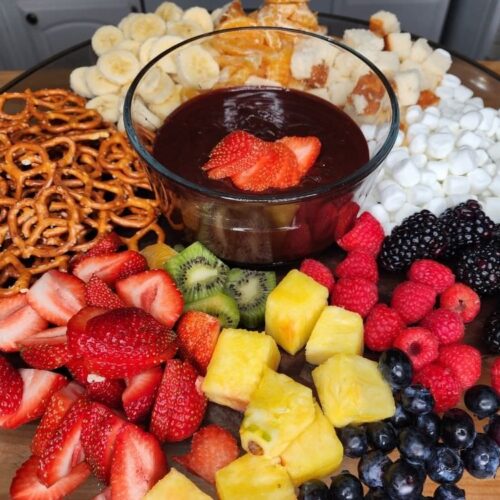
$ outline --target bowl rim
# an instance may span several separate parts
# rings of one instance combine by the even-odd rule
[[[330,36],[287,27],[253,26],[231,28],[204,33],[184,40],[160,53],[143,67],[135,77],[128,89],[124,100],[123,115],[125,131],[130,142],[135,150],[146,164],[162,175],[175,183],[208,197],[240,202],[267,203],[279,204],[296,202],[313,198],[336,189],[341,189],[349,185],[355,186],[358,182],[367,177],[382,163],[394,146],[399,131],[400,119],[399,107],[396,95],[386,76],[367,58],[352,48]],[[270,30],[302,35],[315,38],[341,48],[364,62],[378,77],[382,82],[388,95],[392,114],[389,131],[386,139],[377,153],[359,168],[349,175],[334,182],[319,185],[302,193],[290,194],[286,192],[268,194],[234,193],[210,188],[190,181],[168,169],[143,147],[132,123],[132,103],[136,89],[143,76],[161,59],[172,52],[195,41],[216,35],[233,32],[256,30]]]

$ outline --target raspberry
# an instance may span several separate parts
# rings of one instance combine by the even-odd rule
[[[471,321],[476,317],[480,310],[481,304],[478,294],[468,286],[461,283],[455,283],[446,289],[440,296],[440,304],[442,308],[450,309],[460,314],[465,324]]]
[[[473,347],[465,344],[454,344],[441,347],[439,354],[438,362],[449,369],[456,379],[463,390],[464,391],[476,384],[480,377],[481,373],[481,355],[479,351]]]
[[[402,330],[400,334],[396,338],[393,344],[394,347],[403,351],[408,355],[412,362],[415,371],[419,370],[426,365],[432,362],[438,358],[439,348],[439,344],[437,338],[427,329],[420,327],[411,327]]]
[[[375,258],[372,254],[359,250],[355,250],[348,253],[345,259],[336,267],[335,272],[339,278],[362,278],[375,283],[378,281],[378,273],[377,264]]]
[[[398,335],[405,327],[404,323],[397,312],[384,304],[377,304],[370,311],[366,320],[364,330],[364,341],[366,346],[370,349],[377,352],[384,351],[392,347],[393,342]]]
[[[492,388],[496,391],[499,397],[500,397],[500,356],[499,356],[495,358],[491,367],[491,384]]]
[[[378,292],[375,284],[364,279],[358,278],[341,278],[336,284],[334,289],[333,296],[330,304],[338,306],[357,313],[364,317],[366,317],[370,310],[376,303],[378,299]]]
[[[416,323],[432,310],[436,297],[436,292],[428,286],[420,283],[416,283],[407,281],[400,284],[394,289],[391,302],[391,306],[399,313],[406,324]]]
[[[438,294],[441,293],[455,282],[455,277],[452,271],[446,266],[430,259],[422,259],[414,262],[411,266],[408,272],[408,279],[411,281],[427,285],[435,290]]]
[[[360,250],[376,255],[379,253],[384,237],[384,231],[380,223],[368,212],[364,212],[356,221],[352,229],[337,241],[338,245],[343,249],[347,251]]]
[[[317,282],[327,288],[330,294],[333,290],[334,284],[334,277],[330,269],[322,263],[314,259],[304,259],[302,262],[299,270],[303,273],[306,274],[312,278]]]
[[[413,383],[419,383],[430,390],[435,400],[435,406],[434,410],[437,412],[443,412],[457,405],[459,401],[461,393],[460,386],[458,382],[448,368],[444,367],[438,363],[431,363],[418,372],[414,378]]]
[[[464,324],[460,315],[454,311],[448,309],[440,308],[432,311],[423,318],[420,325],[430,330],[437,338],[440,344],[450,344],[461,341],[464,335]]]

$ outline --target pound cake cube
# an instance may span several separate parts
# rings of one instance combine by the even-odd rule
[[[417,103],[420,95],[421,86],[420,85],[420,75],[418,71],[412,69],[397,72],[394,76],[394,82],[399,103],[402,106],[413,105]]]
[[[431,46],[429,45],[427,40],[423,38],[418,38],[412,45],[410,55],[410,59],[418,63],[422,63],[425,60],[432,54],[433,50]]]
[[[437,75],[442,76],[450,69],[452,62],[451,55],[446,50],[442,49],[435,49],[432,53],[422,64],[423,70]]]
[[[384,10],[380,10],[372,15],[369,20],[369,27],[371,31],[380,36],[383,37],[391,33],[400,33],[400,24],[395,14]]]
[[[173,467],[161,480],[157,482],[149,492],[144,496],[143,500],[163,500],[167,499],[184,500],[209,500],[212,498],[203,492],[188,478]]]
[[[409,58],[411,51],[412,46],[412,42],[410,33],[391,33],[385,37],[386,43],[386,50],[397,53],[400,60],[403,60]]]

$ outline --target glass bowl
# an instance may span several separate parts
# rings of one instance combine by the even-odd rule
[[[291,262],[322,251],[343,235],[350,226],[376,178],[378,168],[393,146],[399,129],[399,110],[395,94],[386,78],[370,61],[349,47],[327,36],[293,29],[268,27],[244,27],[222,30],[197,36],[172,46],[146,64],[131,84],[124,102],[124,126],[130,141],[145,165],[169,225],[185,242],[200,241],[221,258],[231,263],[264,266]],[[257,193],[227,189],[212,182],[194,181],[158,161],[153,154],[153,146],[156,135],[164,120],[180,105],[212,90],[243,87],[250,89],[279,87],[309,92],[329,106],[333,103],[359,125],[368,139],[369,161],[334,182],[307,183],[307,187],[268,193]],[[214,61],[198,71],[182,65],[191,53],[209,54]],[[255,114],[262,113],[273,126],[283,111],[280,106],[256,106]],[[342,67],[349,65],[356,77],[349,80],[342,76]],[[240,118],[237,111],[228,124],[227,134],[236,127]],[[179,148],[189,148],[190,142],[179,136]],[[159,76],[162,71],[168,74],[168,79]],[[210,120],[210,116],[200,116],[199,120]],[[306,61],[299,59],[307,53]]]

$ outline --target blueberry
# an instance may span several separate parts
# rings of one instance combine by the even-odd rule
[[[456,450],[440,444],[434,447],[432,454],[426,465],[426,470],[429,477],[435,482],[449,484],[458,482],[462,477],[464,468],[461,458]]]
[[[397,439],[396,437],[396,433],[392,425],[388,422],[374,422],[367,425],[366,430],[368,441],[373,448],[386,452],[393,450],[396,446]]]
[[[429,413],[433,410],[435,402],[433,397],[429,389],[419,384],[415,384],[404,389],[401,393],[401,402],[404,409],[408,412],[414,414],[424,414]]]
[[[298,500],[330,500],[330,494],[328,486],[323,482],[319,480],[309,480],[301,485],[299,491]]]
[[[441,421],[439,417],[436,413],[431,412],[431,413],[419,415],[415,417],[414,424],[416,429],[420,431],[428,437],[435,443],[438,441],[440,433],[440,423]]]
[[[391,418],[386,421],[390,422],[396,429],[404,428],[411,424],[411,415],[405,411],[400,403],[396,403],[396,407],[395,414]]]
[[[500,446],[500,417],[499,415],[495,415],[491,418],[490,418],[489,422],[485,429],[487,431],[487,435],[494,441],[495,441],[498,446]]]
[[[494,415],[498,411],[499,405],[499,399],[496,394],[496,393],[490,386],[484,385],[477,385],[470,388],[465,392],[464,401],[467,408],[480,419]]]
[[[400,432],[398,442],[398,448],[402,457],[413,464],[423,464],[430,458],[432,451],[432,446],[433,442],[427,436],[417,429],[411,427]]]
[[[423,489],[424,479],[418,469],[404,460],[398,460],[386,468],[383,474],[383,481],[384,489],[391,500],[419,500]]]
[[[488,436],[482,433],[478,433],[471,447],[465,450],[462,455],[463,460],[466,470],[474,477],[481,479],[495,476],[500,460],[500,453],[498,445]]]
[[[471,447],[476,434],[474,423],[469,414],[463,410],[455,408],[445,412],[442,418],[441,425],[441,436],[443,443],[450,447],[458,449],[465,449]]]
[[[379,361],[379,368],[384,378],[390,385],[393,390],[400,390],[410,385],[413,375],[413,371],[412,364],[408,356],[402,351],[398,349],[389,349],[381,354]]]
[[[437,500],[465,500],[465,490],[459,488],[455,485],[451,484],[445,484],[441,485],[435,490],[433,499]]]
[[[390,498],[385,492],[382,488],[376,488],[374,489],[370,489],[367,493],[364,498],[366,500],[390,500]]]
[[[369,487],[372,488],[380,488],[383,486],[382,481],[382,476],[384,469],[392,463],[389,457],[379,450],[375,450],[367,453],[358,461],[358,475],[361,481]]]
[[[344,450],[344,454],[349,457],[354,458],[360,457],[366,453],[368,449],[368,445],[366,433],[364,427],[350,426],[345,427],[337,430],[338,437],[342,443]]]
[[[346,471],[332,478],[330,489],[331,500],[359,500],[363,499],[363,488],[361,482],[353,475]]]

